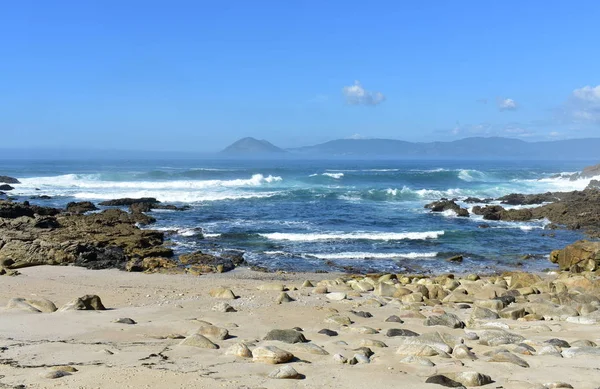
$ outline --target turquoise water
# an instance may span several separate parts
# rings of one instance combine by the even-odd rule
[[[490,271],[513,268],[522,262],[524,270],[537,270],[551,266],[547,260],[548,252],[582,238],[578,232],[543,230],[547,221],[516,223],[483,221],[480,217],[458,218],[452,213],[433,214],[422,208],[426,203],[444,197],[463,199],[468,196],[481,197],[496,197],[514,192],[527,193],[583,189],[589,180],[570,181],[565,174],[580,170],[590,163],[572,162],[410,161],[364,161],[338,160],[306,161],[203,160],[102,161],[20,161],[0,160],[0,174],[15,176],[23,182],[10,194],[22,200],[43,194],[53,197],[48,200],[30,200],[45,205],[63,206],[70,201],[96,201],[125,197],[155,197],[163,202],[190,205],[189,211],[152,211],[158,222],[150,227],[165,230],[176,252],[242,250],[248,263],[274,270],[416,271],[421,272],[465,271]],[[457,254],[465,255],[463,264],[450,264],[444,259]],[[531,254],[533,259],[521,260],[524,254]],[[458,203],[469,208],[475,204]],[[490,228],[479,228],[484,222]],[[562,172],[566,177],[554,177]]]

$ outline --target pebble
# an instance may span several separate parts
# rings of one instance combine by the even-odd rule
[[[300,378],[300,374],[292,367],[288,365],[284,365],[272,371],[268,376],[269,378],[278,379],[295,379]]]
[[[289,361],[294,358],[293,354],[289,352],[274,346],[261,346],[263,347],[258,347],[252,350],[253,362],[259,362],[273,364],[285,363]]]

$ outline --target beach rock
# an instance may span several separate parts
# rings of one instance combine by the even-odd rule
[[[14,298],[8,301],[6,309],[19,309],[28,311],[33,312],[38,312],[51,313],[56,311],[57,309],[56,305],[52,301],[42,298],[29,299],[21,298]]]
[[[275,329],[270,331],[269,331],[263,340],[274,340],[281,341],[289,344],[308,342],[302,333],[292,329],[287,330]]]
[[[309,280],[305,280],[302,285],[303,288],[307,288],[314,287],[313,283]]]
[[[399,323],[401,324],[405,322],[399,317],[395,315],[392,315],[387,318],[386,318],[385,322],[394,322]]]
[[[233,270],[236,265],[232,259],[219,257],[209,254],[202,253],[200,250],[189,254],[183,254],[179,256],[179,262],[185,265],[190,265],[195,273],[221,273]]]
[[[426,379],[425,383],[433,384],[437,384],[445,387],[460,388],[464,388],[466,389],[462,384],[456,381],[451,379],[444,375],[435,375]]]
[[[0,190],[5,191],[9,191],[14,190],[14,187],[10,186],[12,185],[4,184],[0,184]]]
[[[13,184],[20,184],[21,182],[17,179],[16,178],[2,175],[0,175],[0,183]]]
[[[388,337],[396,337],[401,336],[408,337],[419,336],[419,334],[410,330],[404,329],[392,328],[387,330],[386,335]]]
[[[95,295],[86,295],[75,299],[61,307],[59,311],[84,310],[106,310],[99,296]]]
[[[334,301],[338,301],[345,300],[347,296],[346,293],[340,292],[335,292],[331,293],[327,293],[326,296],[328,299]]]
[[[548,383],[545,383],[544,386],[546,389],[550,389],[567,388],[573,389],[573,386],[567,383],[563,382],[552,382]]]
[[[584,270],[588,270],[593,271],[597,269],[600,261],[600,242],[593,242],[584,240],[580,240],[560,250],[555,250],[550,253],[550,261],[559,265],[561,270],[570,270],[574,272],[580,272]]]
[[[322,329],[317,333],[322,334],[330,337],[337,336],[338,336],[338,333],[335,331],[328,329]]]
[[[350,311],[350,312],[359,317],[366,318],[370,318],[374,316],[369,312],[361,311],[360,311]]]
[[[465,359],[474,360],[478,358],[475,355],[466,345],[463,344],[455,346],[452,352],[453,357],[459,359]]]
[[[501,318],[516,320],[523,317],[527,314],[526,310],[522,307],[508,307],[503,309],[498,313]]]
[[[66,211],[72,213],[79,214],[83,214],[87,212],[92,211],[98,210],[98,208],[92,203],[88,201],[84,201],[82,202],[69,202],[66,206]]]
[[[362,339],[360,342],[360,346],[363,347],[372,347],[385,348],[389,346],[383,342],[378,340],[372,339]]]
[[[499,315],[497,313],[490,309],[478,306],[477,306],[473,308],[473,309],[470,316],[470,320],[468,321],[471,321],[475,319],[480,320],[494,320],[499,318]]]
[[[265,291],[277,291],[281,292],[285,290],[286,289],[284,285],[280,283],[268,283],[266,284],[262,284],[257,287],[258,290]]]
[[[502,329],[490,329],[486,330],[478,331],[477,334],[479,337],[479,343],[484,345],[493,346],[491,347],[506,344],[511,344],[518,343],[522,342],[525,338],[523,336],[506,331]]]
[[[222,340],[229,338],[229,333],[227,329],[218,327],[213,325],[207,325],[205,326],[201,326],[196,332],[196,333],[210,338]]]
[[[569,343],[566,341],[561,339],[554,338],[544,341],[544,343],[558,347],[563,348],[567,348],[571,347]]]
[[[352,359],[357,363],[360,364],[368,364],[371,362],[369,357],[363,354],[359,353],[356,354],[355,353]]]
[[[228,299],[234,299],[238,298],[236,296],[231,289],[226,288],[222,287],[218,287],[210,290],[209,293],[210,296],[215,298]]]
[[[572,358],[582,356],[600,356],[600,348],[591,346],[584,346],[580,347],[572,347],[563,349],[561,353],[564,358]]]
[[[54,371],[50,371],[43,374],[43,377],[49,379],[56,379],[68,376],[70,376],[72,373],[66,371],[58,370],[52,370]]]
[[[252,350],[253,360],[255,362],[259,362],[273,364],[285,363],[288,362],[294,358],[293,354],[274,346],[262,346],[256,348]]]
[[[232,355],[243,358],[252,358],[252,353],[248,347],[245,344],[241,343],[236,343],[227,349],[226,352],[227,355]]]
[[[484,354],[489,362],[505,362],[514,364],[521,367],[528,368],[529,364],[521,358],[509,352],[508,350],[501,349],[499,350],[494,350],[484,353]]]
[[[296,352],[302,352],[311,354],[316,355],[329,355],[329,353],[324,349],[315,344],[311,343],[296,343],[293,347],[293,351]]]
[[[133,319],[129,318],[119,318],[114,321],[114,323],[125,324],[132,325],[137,324]]]
[[[414,356],[406,356],[399,361],[402,363],[415,364],[427,367],[434,367],[435,365],[429,358]]]
[[[293,368],[292,367],[288,365],[284,365],[284,366],[278,368],[272,371],[268,376],[269,378],[278,379],[296,379],[301,378],[300,374]]]
[[[292,302],[295,301],[292,297],[287,294],[289,293],[283,292],[282,291],[275,301],[279,304]]]
[[[461,321],[459,317],[454,314],[450,313],[445,313],[441,315],[433,315],[426,318],[424,322],[424,326],[435,326],[439,325],[444,326],[451,328],[465,328],[465,322]]]
[[[180,344],[181,345],[200,348],[211,349],[219,349],[219,346],[214,343],[204,336],[200,334],[192,334],[184,339]]]
[[[349,317],[345,316],[337,315],[331,315],[327,317],[323,320],[327,323],[342,325],[350,325],[353,323],[352,322]]]
[[[453,373],[447,374],[448,377],[457,382],[458,382],[467,387],[476,387],[486,385],[493,382],[490,376],[486,375],[473,371],[467,371],[465,372]]]

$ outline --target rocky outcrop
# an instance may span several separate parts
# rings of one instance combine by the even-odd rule
[[[17,179],[13,177],[0,175],[0,183],[13,184],[20,184],[20,181]]]
[[[82,201],[84,202],[69,202],[66,206],[66,211],[71,213],[80,214],[86,213],[86,212],[98,210],[98,209],[92,202],[86,201]]]
[[[5,191],[9,191],[14,189],[15,188],[10,185],[6,184],[0,184],[0,190]]]
[[[561,270],[569,270],[573,272],[592,271],[597,270],[600,263],[600,242],[592,242],[584,240],[581,240],[570,245],[560,250],[554,250],[550,255],[550,261],[559,265]]]
[[[143,230],[136,227],[137,217],[122,210],[111,209],[98,213],[86,215],[63,213],[56,209],[29,205],[27,202],[19,203],[0,201],[0,260],[12,260],[11,268],[43,264],[74,264],[94,269],[109,268],[125,269],[129,260],[156,257],[172,257],[173,253],[171,249],[163,245],[164,235],[161,231]]]
[[[160,202],[155,198],[119,198],[121,199],[116,199],[104,201],[99,203],[99,205],[104,206],[129,206],[136,203],[159,204]]]
[[[433,212],[443,212],[449,210],[454,211],[457,216],[464,217],[468,217],[469,213],[467,209],[463,208],[456,204],[454,200],[450,200],[442,198],[438,201],[433,202],[426,205],[425,204],[425,208],[429,209]]]
[[[517,221],[527,221],[533,219],[538,219],[543,217],[536,217],[530,209],[515,209],[505,210],[502,206],[496,205],[483,206],[485,207],[477,206],[473,207],[472,212],[477,215],[482,215],[485,220]]]
[[[183,254],[178,258],[181,264],[188,266],[188,272],[196,274],[209,273],[220,273],[229,271],[242,264],[244,260],[242,256],[230,256],[224,255],[219,257],[198,251],[188,254]]]
[[[542,194],[523,194],[513,193],[499,198],[496,200],[500,200],[502,204],[513,205],[535,205],[560,200],[559,195],[549,192]]]

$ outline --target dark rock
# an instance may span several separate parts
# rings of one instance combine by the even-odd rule
[[[351,311],[354,315],[365,318],[371,318],[372,316],[372,314],[368,312],[362,311]]]
[[[56,218],[52,216],[44,216],[36,218],[34,225],[35,228],[46,228],[44,229],[58,228],[61,226],[60,225]]]
[[[352,350],[357,352],[364,355],[368,358],[370,358],[375,353],[368,347],[359,347],[359,348]]]
[[[449,210],[454,211],[458,216],[463,217],[468,217],[469,215],[468,210],[457,205],[454,200],[441,199],[443,200],[435,201],[424,206],[429,209],[433,212],[443,212]]]
[[[567,341],[555,338],[544,341],[544,343],[563,348],[569,348],[571,347],[569,343]]]
[[[303,343],[307,341],[303,334],[293,329],[285,330],[274,329],[274,330],[269,331],[263,340],[275,340],[280,341],[291,344],[298,343]]]
[[[465,322],[461,321],[459,317],[454,314],[450,313],[445,313],[441,315],[433,315],[426,318],[424,322],[424,326],[433,326],[440,325],[445,326],[451,328],[465,328]]]
[[[41,195],[37,196],[32,196],[29,198],[33,200],[35,199],[44,200],[48,200],[52,199],[52,197],[47,195]]]
[[[14,187],[10,186],[12,185],[4,184],[0,184],[0,190],[5,191],[7,191],[14,190]]]
[[[33,217],[34,215],[33,209],[28,206],[21,204],[8,201],[0,201],[0,218],[15,218],[23,216],[29,217]]]
[[[499,296],[492,299],[494,300],[498,300],[502,302],[505,307],[512,303],[514,303],[516,300],[514,296],[506,295],[504,296]]]
[[[59,215],[62,211],[59,209],[51,207],[43,207],[35,205],[30,205],[29,207],[31,208],[36,215],[43,216],[54,216]]]
[[[317,332],[320,334],[321,334],[332,337],[333,336],[337,336],[338,334],[337,332],[329,329],[323,329]]]
[[[0,175],[0,183],[13,184],[20,184],[21,182],[17,179],[13,177],[5,176]]]
[[[78,247],[79,254],[74,263],[77,266],[85,267],[89,269],[97,270],[102,269],[117,268],[124,271],[127,263],[127,258],[120,247],[112,246],[101,248],[90,245],[86,246],[82,245]]]
[[[159,204],[160,202],[155,198],[136,198],[138,199],[130,198],[121,198],[119,199],[109,200],[99,203],[99,205],[104,206],[129,206],[133,204],[140,203]]]
[[[448,262],[459,263],[461,263],[463,260],[463,256],[461,255],[455,255],[457,256],[453,256],[445,260]]]
[[[541,204],[547,202],[552,202],[557,200],[557,198],[552,192],[548,192],[543,194],[527,194],[529,195],[513,193],[499,198],[502,204],[513,205],[532,205]]]
[[[399,336],[410,337],[419,336],[419,334],[410,330],[405,329],[401,329],[393,328],[387,330],[386,335],[388,337],[395,337]]]
[[[155,204],[156,203],[144,202],[137,202],[129,205],[129,209],[131,213],[135,213],[150,212]]]
[[[426,379],[425,383],[436,384],[441,385],[447,387],[461,388],[465,388],[462,384],[447,377],[443,375],[435,375]]]
[[[462,200],[466,203],[478,203],[485,204],[490,203],[493,199],[488,198],[484,199],[482,199],[474,197],[468,197],[464,200]]]
[[[395,315],[391,315],[393,316],[389,316],[385,321],[386,322],[391,322],[404,323],[404,321],[399,317]]]
[[[98,210],[98,209],[92,202],[86,201],[82,201],[84,202],[69,202],[66,206],[66,211],[71,213],[80,214],[86,213],[86,212]]]
[[[586,187],[585,189],[587,190],[592,189],[600,189],[600,180],[592,179]]]

